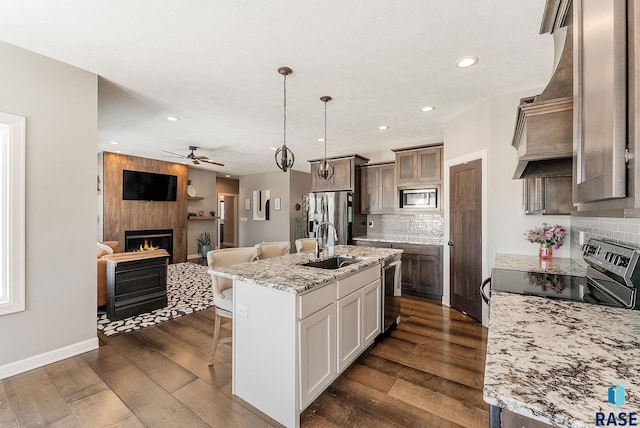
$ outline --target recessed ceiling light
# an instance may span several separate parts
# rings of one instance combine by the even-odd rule
[[[388,130],[389,128],[389,126],[385,125],[381,125],[383,126],[379,126],[378,129],[379,130]]]
[[[422,107],[421,110],[423,112],[430,112],[436,109],[434,108],[436,107],[430,106],[424,106],[426,107]]]
[[[278,149],[275,147],[270,147],[270,150],[275,151]]]
[[[228,174],[225,175],[226,178],[230,178],[231,176]]]
[[[116,150],[115,153],[122,153],[122,151],[120,150]]]
[[[180,119],[174,116],[167,116],[166,119],[170,121],[175,122],[179,120]]]
[[[318,142],[323,142],[326,140],[323,138],[318,138]]]
[[[111,141],[110,144],[117,145],[121,144],[120,143],[115,141]]]
[[[476,64],[479,60],[477,57],[463,57],[456,62],[456,66],[459,68],[467,68],[472,66]]]

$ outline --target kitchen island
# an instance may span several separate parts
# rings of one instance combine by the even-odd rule
[[[603,412],[607,421],[610,412],[640,412],[640,311],[562,300],[492,291],[484,386],[484,398],[487,403],[520,415],[555,426],[578,427],[596,426],[596,413]],[[554,259],[552,263],[541,266],[536,257],[496,255],[496,268],[529,270],[548,273],[577,274],[585,270],[584,266],[573,263],[568,259]],[[618,407],[608,402],[608,388],[620,384],[626,389],[626,402]]]
[[[360,261],[334,270],[310,267],[301,265],[313,258],[313,253],[299,253],[248,263],[212,269],[210,273],[234,279],[234,305],[232,367],[232,392],[287,427],[298,427],[300,413],[363,352],[370,346],[381,331],[381,263],[400,254],[402,250],[349,246],[337,246],[332,250],[335,255],[354,257]]]

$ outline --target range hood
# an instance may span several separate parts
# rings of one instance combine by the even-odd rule
[[[572,16],[566,9],[563,16],[559,17],[560,13],[557,9],[553,11],[546,10],[541,32],[552,32],[554,37],[555,51],[555,70],[549,83],[541,94],[521,99],[518,112],[512,145],[517,151],[518,159],[514,179],[568,176],[572,176],[573,136],[573,57],[572,26],[564,22]],[[553,22],[563,21],[563,27],[545,28],[545,24],[548,20],[547,16],[553,12]]]

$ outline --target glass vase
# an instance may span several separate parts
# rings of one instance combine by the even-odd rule
[[[553,246],[544,244],[541,244],[539,250],[539,258],[542,260],[551,260],[553,256]]]

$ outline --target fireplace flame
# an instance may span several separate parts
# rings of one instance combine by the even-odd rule
[[[156,250],[160,248],[159,246],[154,246],[152,241],[150,240],[144,239],[144,242],[142,243],[137,251],[152,251]]]

